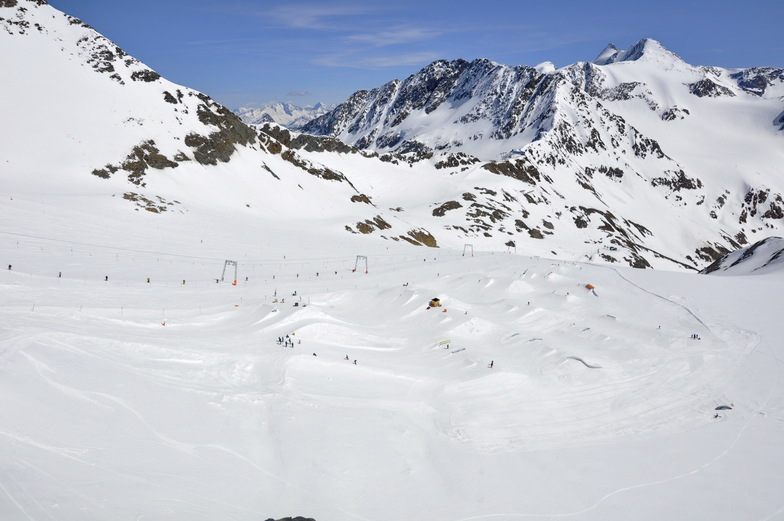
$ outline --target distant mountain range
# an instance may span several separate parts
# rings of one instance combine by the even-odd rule
[[[0,107],[3,111],[0,172],[4,191],[34,193],[38,190],[113,195],[128,209],[167,214],[221,206],[247,219],[249,208],[260,222],[270,222],[294,199],[303,210],[289,219],[316,219],[335,234],[367,235],[367,240],[393,240],[434,247],[505,249],[560,258],[675,269],[700,269],[726,253],[771,235],[784,235],[784,70],[772,68],[727,69],[690,65],[655,41],[645,38],[625,51],[609,45],[593,62],[582,62],[558,69],[551,65],[507,66],[485,59],[436,61],[406,79],[356,93],[333,109],[319,105],[301,110],[309,115],[328,110],[292,132],[304,115],[285,103],[266,108],[250,128],[239,116],[203,94],[169,82],[85,24],[38,0],[7,0],[0,4],[0,43],[3,47],[3,80],[0,84]]]
[[[258,107],[244,107],[235,109],[234,112],[247,124],[253,124],[274,123],[292,129],[298,129],[313,119],[325,114],[335,107],[330,105],[325,105],[319,102],[314,105],[301,107],[285,102],[266,103]]]

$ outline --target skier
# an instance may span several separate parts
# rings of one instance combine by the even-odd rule
[[[489,365],[489,368],[493,368],[494,364],[494,361],[491,361]]]

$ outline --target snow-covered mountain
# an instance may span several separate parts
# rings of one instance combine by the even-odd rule
[[[516,179],[520,183],[507,185],[506,195],[483,204],[483,213],[497,212],[495,220],[471,223],[478,208],[470,206],[474,193],[441,202],[446,226],[505,233],[535,237],[566,234],[579,228],[586,244],[595,244],[595,257],[614,258],[605,248],[626,248],[625,261],[644,267],[657,255],[692,267],[747,243],[756,236],[782,232],[784,180],[780,174],[784,158],[784,133],[781,129],[784,88],[784,70],[769,68],[736,69],[691,66],[653,40],[644,39],[623,52],[609,45],[594,62],[580,62],[558,70],[521,66],[509,67],[484,59],[472,61],[437,61],[402,81],[395,80],[371,91],[358,91],[333,111],[302,127],[304,132],[333,136],[361,149],[427,159],[454,172],[479,169]]]
[[[263,226],[326,223],[337,240],[402,241],[434,247],[510,250],[562,258],[680,269],[699,269],[722,255],[764,235],[782,234],[782,192],[782,70],[775,69],[728,70],[690,66],[653,40],[644,40],[627,51],[605,50],[596,63],[580,63],[557,70],[551,65],[507,67],[488,60],[436,62],[404,81],[357,93],[332,111],[309,123],[301,134],[268,122],[254,129],[206,95],[169,82],[86,25],[40,1],[3,2],[0,12],[3,81],[0,102],[4,140],[0,142],[2,187],[9,197],[40,189],[87,198],[96,212],[121,215],[137,209],[159,214],[164,227],[174,213],[235,212]]]
[[[355,149],[334,137],[306,135],[269,123],[255,130],[204,94],[167,81],[87,26],[38,0],[0,0],[0,493],[0,520],[281,521],[485,520],[656,521],[667,519],[730,521],[781,518],[781,470],[784,465],[784,323],[781,319],[782,270],[756,270],[756,276],[716,277],[619,265],[644,261],[658,267],[701,266],[693,252],[716,242],[725,249],[741,224],[749,237],[779,229],[769,204],[780,191],[767,161],[778,158],[780,114],[767,138],[752,130],[769,115],[745,92],[724,100],[731,122],[750,131],[743,145],[727,123],[724,139],[694,121],[722,122],[702,97],[667,122],[678,139],[690,128],[691,156],[659,155],[653,141],[669,153],[678,140],[652,134],[664,120],[651,108],[633,125],[615,112],[641,99],[608,101],[584,94],[571,119],[561,112],[573,91],[546,62],[532,69],[559,87],[519,118],[543,118],[542,135],[506,161],[454,150],[402,154]],[[645,60],[621,61],[610,51],[596,71],[615,79]],[[709,221],[699,213],[714,203],[694,196],[723,181],[728,194]],[[726,215],[740,193],[748,215],[742,223]],[[748,259],[772,259],[776,241],[757,247]],[[667,186],[667,169],[683,167],[684,181]],[[593,148],[584,144],[587,123],[597,124]],[[574,170],[574,165],[610,165],[619,170]],[[696,188],[694,167],[712,168]],[[742,196],[766,182],[771,191]],[[443,306],[427,307],[436,295]]]
[[[265,134],[260,135],[229,110],[202,93],[168,81],[79,20],[56,10],[43,1],[24,0],[0,3],[0,67],[3,71],[0,100],[2,134],[0,173],[4,198],[1,209],[13,215],[20,207],[8,204],[12,198],[18,202],[24,195],[45,191],[71,197],[63,199],[63,211],[76,204],[99,215],[121,216],[139,209],[164,216],[165,222],[172,213],[193,214],[221,210],[239,212],[242,218],[265,227],[284,220],[286,226],[295,214],[300,227],[312,219],[329,223],[334,235],[346,238],[349,229],[365,222],[382,223],[389,239],[417,241],[427,234],[390,211],[383,220],[372,204],[356,203],[366,199],[343,173],[289,149]],[[371,170],[370,165],[386,166],[378,159],[358,158],[356,169]],[[68,224],[55,218],[56,208],[49,209],[55,226]],[[291,214],[292,204],[310,211]],[[337,153],[323,156],[338,166]]]
[[[290,103],[282,102],[264,104],[258,107],[243,107],[235,109],[234,112],[241,118],[244,123],[251,125],[256,125],[266,123],[275,123],[284,127],[292,129],[298,129],[313,119],[327,113],[335,107],[319,103],[302,107]]]
[[[705,274],[717,274],[736,275],[757,274],[784,270],[784,240],[780,237],[769,237],[752,245],[730,253],[718,259],[699,272]]]

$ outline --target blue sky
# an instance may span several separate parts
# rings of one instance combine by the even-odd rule
[[[375,88],[395,78],[403,79],[436,59],[487,58],[508,65],[534,65],[551,60],[557,67],[594,59],[609,42],[624,50],[645,36],[657,40],[691,64],[729,67],[784,66],[784,38],[780,29],[784,14],[784,0],[680,0],[635,1],[529,0],[385,0],[301,2],[250,0],[48,0],[53,7],[81,19],[171,81],[202,91],[229,107],[252,106],[271,101],[287,101],[299,105],[342,102],[355,90]]]

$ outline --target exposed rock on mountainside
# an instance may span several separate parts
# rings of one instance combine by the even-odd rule
[[[713,273],[720,274],[736,275],[784,269],[784,240],[780,237],[769,237],[750,246],[727,254],[721,257],[707,267],[700,271],[701,274],[709,274]]]
[[[201,164],[215,165],[217,161],[228,162],[238,145],[247,145],[255,141],[256,137],[254,132],[247,126],[242,123],[239,117],[224,107],[218,104],[202,93],[197,96],[202,102],[197,107],[198,118],[205,125],[219,129],[206,136],[193,133],[185,137],[185,144],[194,148],[194,158]]]
[[[113,174],[121,169],[128,172],[128,180],[134,184],[144,186],[143,176],[148,167],[159,169],[170,167],[171,168],[179,166],[177,162],[169,159],[165,156],[156,148],[154,140],[149,140],[135,147],[122,163],[118,166],[108,164],[103,168],[92,170],[93,175],[107,179]]]
[[[625,51],[611,45],[593,62],[581,62],[559,69],[551,65],[510,67],[485,59],[436,61],[404,80],[394,80],[375,89],[360,91],[298,132],[268,121],[250,127],[238,116],[205,95],[166,80],[82,22],[38,1],[4,0],[0,4],[0,44],[7,50],[1,89],[6,126],[0,173],[21,183],[86,182],[95,193],[122,194],[138,209],[169,215],[175,199],[180,210],[191,213],[194,204],[256,210],[262,215],[296,219],[311,213],[343,233],[429,246],[503,248],[514,243],[516,251],[637,266],[697,269],[721,255],[763,235],[784,232],[784,185],[779,170],[784,161],[784,70],[771,68],[725,69],[690,65],[655,41],[644,39]],[[46,142],[49,154],[40,154],[36,142]],[[52,177],[52,158],[57,158],[57,177]],[[56,76],[59,89],[45,88]]]
[[[347,145],[338,139],[326,136],[317,136],[305,134],[298,134],[294,135],[288,130],[273,123],[266,123],[259,126],[260,132],[273,138],[284,146],[295,149],[303,149],[309,152],[326,152],[355,153],[359,152],[355,148]]]
[[[509,67],[486,60],[437,61],[402,81],[395,80],[375,89],[357,92],[344,103],[303,127],[303,132],[334,137],[360,149],[401,156],[412,163],[425,160],[454,174],[470,169],[476,159],[479,168],[521,183],[506,190],[526,194],[516,210],[492,200],[467,208],[436,201],[432,215],[447,219],[444,228],[464,230],[465,235],[524,232],[534,239],[556,238],[567,221],[585,232],[587,244],[605,244],[595,251],[595,257],[643,266],[654,259],[669,258],[682,265],[696,267],[742,244],[736,239],[768,229],[781,230],[781,182],[775,163],[784,160],[780,97],[784,96],[784,69],[767,68],[735,70],[691,66],[653,40],[643,39],[625,52],[610,44],[592,63],[578,63],[556,71],[523,66]],[[749,143],[749,135],[756,135],[754,168],[724,158],[734,141]],[[745,120],[743,130],[723,121],[728,102],[761,117]],[[556,231],[529,226],[521,213],[549,213]],[[625,216],[609,225],[592,226],[589,214]],[[700,225],[681,231],[679,220],[686,216]],[[672,241],[684,244],[678,253],[665,252]],[[726,185],[747,185],[743,191],[725,191]],[[764,171],[763,182],[747,173],[753,170]],[[573,208],[585,209],[575,216]]]

